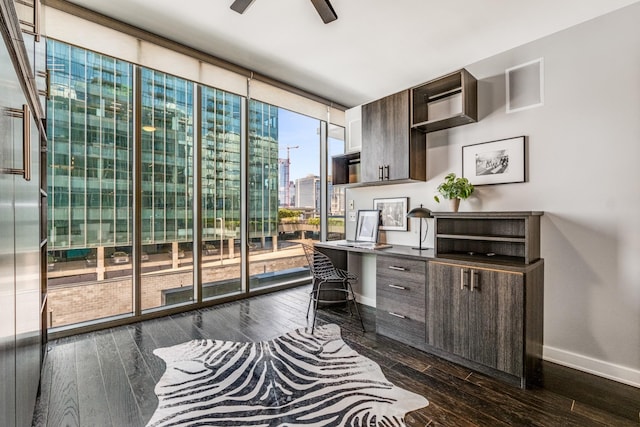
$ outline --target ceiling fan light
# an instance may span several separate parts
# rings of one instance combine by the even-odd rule
[[[329,1],[330,0],[311,0],[312,4],[313,4],[324,23],[327,24],[337,19],[337,15],[335,11]]]

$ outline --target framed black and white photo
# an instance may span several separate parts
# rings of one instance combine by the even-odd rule
[[[525,182],[525,136],[517,137],[471,145],[462,147],[462,176],[467,179],[474,185],[480,185]]]
[[[373,203],[374,209],[380,210],[381,218],[381,223],[380,230],[407,231],[407,215],[408,197],[401,197],[399,198],[382,198],[374,199]]]

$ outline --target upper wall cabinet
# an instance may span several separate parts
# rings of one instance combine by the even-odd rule
[[[371,185],[401,183],[407,181],[426,181],[426,133],[475,122],[477,121],[477,81],[467,70],[463,69],[415,87],[349,110],[345,114],[347,125],[346,154],[333,157],[333,185]]]
[[[362,145],[360,157],[361,165],[361,183],[370,184],[383,184],[414,180],[426,181],[426,136],[421,132],[410,128],[410,121],[409,90],[405,90],[362,106]]]
[[[411,128],[419,130],[426,133],[471,123],[477,122],[477,81],[465,68],[455,72],[415,87],[411,91]]]

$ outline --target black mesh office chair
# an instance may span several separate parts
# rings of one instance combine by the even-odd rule
[[[309,313],[313,304],[313,318],[311,332],[313,334],[315,326],[318,303],[346,303],[350,315],[353,315],[348,302],[352,302],[359,320],[361,324],[363,332],[365,332],[364,324],[360,315],[352,288],[351,281],[357,280],[357,275],[335,267],[329,257],[317,250],[311,245],[302,244],[307,258],[310,270],[312,274],[312,288],[307,313],[307,319],[309,319]],[[344,299],[321,299],[321,292],[338,293],[344,294]]]

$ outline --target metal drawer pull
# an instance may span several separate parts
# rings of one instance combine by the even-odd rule
[[[390,284],[387,285],[390,287],[396,289],[402,290],[406,290],[407,288],[402,286]]]
[[[388,268],[393,270],[400,271],[407,271],[407,269],[405,268],[391,265],[389,266],[388,267]]]
[[[478,282],[478,273],[476,270],[472,270],[471,273],[471,284],[470,289],[473,293],[474,289],[479,289]],[[474,279],[475,277],[475,281]]]
[[[392,312],[388,312],[388,314],[393,316],[396,317],[403,319],[406,319],[406,316]]]
[[[463,290],[464,290],[465,287],[469,287],[468,286],[465,282],[465,273],[466,273],[465,269],[461,269],[460,272],[460,284],[461,282],[460,289]]]

